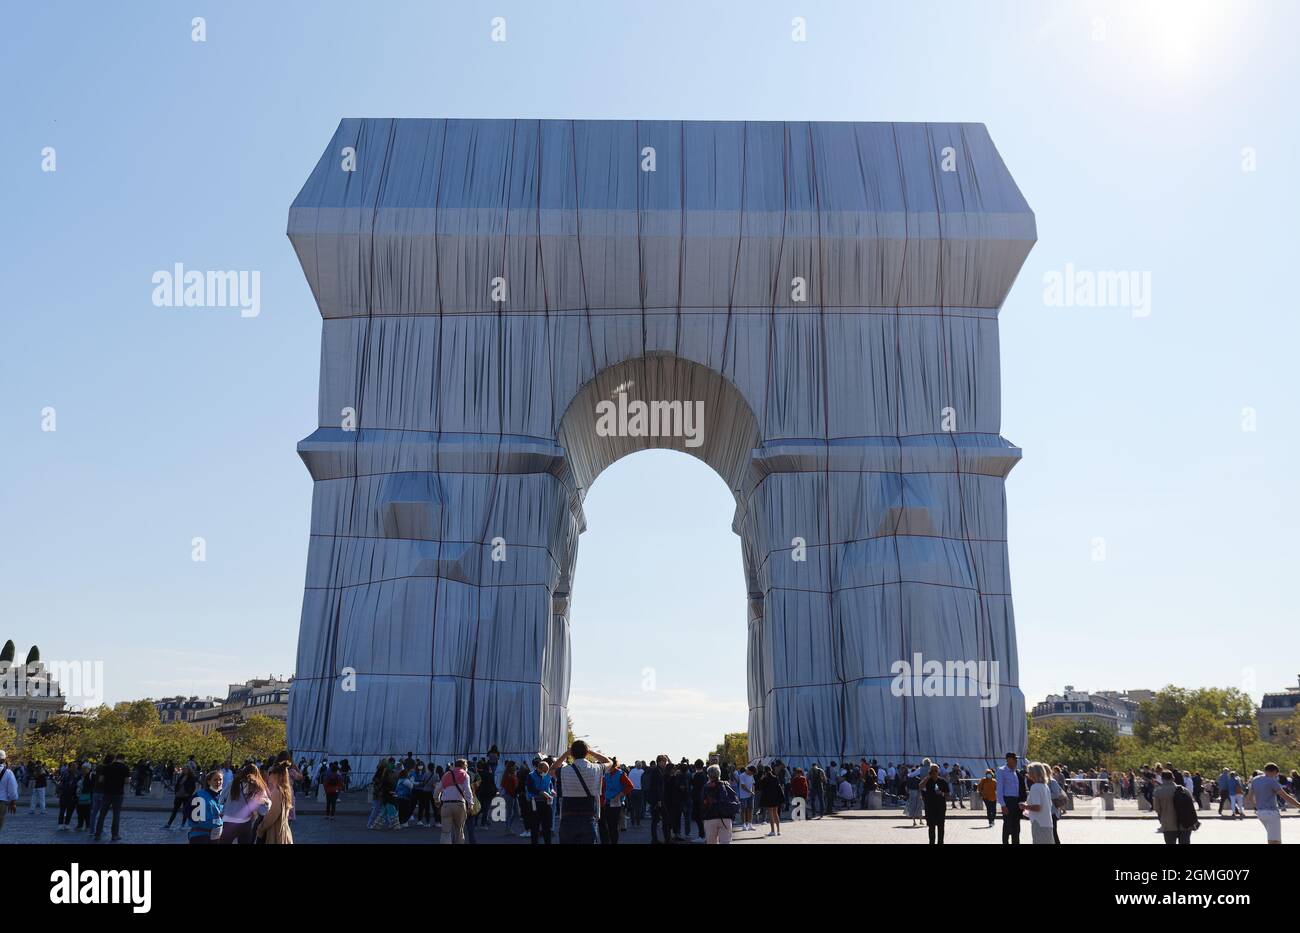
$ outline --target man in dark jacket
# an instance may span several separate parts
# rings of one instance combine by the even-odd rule
[[[664,821],[664,768],[667,761],[666,756],[661,755],[645,769],[642,779],[642,786],[645,802],[650,812],[650,829],[651,843],[655,844],[661,841],[658,837],[658,828]],[[670,837],[666,825],[663,826],[664,842],[668,842]]]
[[[126,783],[130,776],[130,769],[120,756],[110,753],[105,756],[105,762],[97,771],[95,792],[101,799],[93,828],[93,839],[97,840],[101,838],[107,813],[111,810],[112,814],[111,827],[111,837],[114,842],[120,839],[120,817]]]
[[[670,763],[665,770],[665,808],[669,830],[667,836],[669,841],[679,840],[685,837],[685,832],[689,830],[690,787],[688,770],[689,766],[685,762],[674,765]],[[683,826],[688,827],[684,832]]]
[[[691,778],[691,790],[692,814],[697,827],[697,834],[700,839],[705,839],[704,818],[702,810],[702,800],[704,788],[708,780],[703,760],[697,759],[694,764],[694,768]],[[689,835],[689,825],[686,829]]]
[[[1198,824],[1195,807],[1190,794],[1180,780],[1181,776],[1168,769],[1161,773],[1162,782],[1152,790],[1152,803],[1167,845],[1190,845],[1192,832]]]

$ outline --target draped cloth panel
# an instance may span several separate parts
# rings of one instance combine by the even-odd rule
[[[746,589],[750,754],[800,764],[867,757],[893,762],[928,757],[981,767],[1026,743],[1007,561],[1004,479],[1021,452],[1001,436],[997,313],[1036,237],[1034,217],[981,124],[345,119],[290,209],[288,232],[323,318],[318,428],[298,445],[316,487],[288,740],[296,756],[350,758],[358,768],[406,751],[437,761],[497,748],[509,758],[559,752],[565,738],[571,624],[587,630],[601,621],[569,618],[585,491],[609,463],[645,447],[676,449],[708,462],[732,489]],[[900,681],[897,662],[939,662],[941,677]],[[651,430],[634,413],[655,412]]]

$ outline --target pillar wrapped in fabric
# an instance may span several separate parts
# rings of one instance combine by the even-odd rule
[[[755,759],[917,761],[923,756],[979,768],[1026,743],[1007,561],[1004,481],[1021,452],[1001,437],[997,313],[1036,237],[1034,217],[981,124],[346,119],[290,209],[288,232],[323,318],[318,428],[298,446],[314,481],[310,546],[288,735],[295,756],[349,758],[358,768],[409,751],[435,762],[496,748],[508,759],[559,752],[565,739],[571,625],[585,638],[600,621],[569,618],[584,493],[608,464],[641,448],[671,448],[703,459],[730,484],[744,561],[735,596],[746,600],[750,753]]]

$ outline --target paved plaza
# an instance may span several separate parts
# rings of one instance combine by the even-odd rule
[[[823,819],[783,822],[780,837],[767,837],[765,829],[735,833],[735,843],[747,845],[861,843],[868,844],[928,844],[925,826],[914,827],[900,809],[879,811],[848,810]],[[440,839],[439,829],[415,827],[383,831],[366,830],[364,803],[359,797],[331,823],[318,812],[313,801],[306,802],[293,825],[295,841],[302,844],[433,844]],[[1139,814],[1130,802],[1120,801],[1116,811],[1096,818],[1085,806],[1061,821],[1059,831],[1063,844],[1117,843],[1154,845],[1164,843],[1152,814]],[[58,831],[56,810],[33,815],[23,808],[8,817],[0,834],[0,844],[83,843],[87,841],[87,832]],[[169,809],[125,809],[121,820],[122,844],[185,844],[185,832],[163,829]],[[1202,828],[1193,835],[1194,844],[1263,844],[1264,831],[1252,814],[1244,820],[1223,819],[1213,811],[1202,814]],[[982,815],[976,816],[968,810],[953,810],[947,822],[945,844],[1000,844],[1000,822],[990,829]],[[517,835],[522,828],[517,821],[512,834],[497,826],[477,827],[475,840],[480,844],[527,845],[528,840]],[[1300,843],[1300,814],[1286,813],[1283,817],[1283,842]],[[648,844],[648,822],[622,833],[622,844]],[[1022,842],[1028,844],[1031,830],[1022,824]],[[106,823],[104,845],[110,845]]]

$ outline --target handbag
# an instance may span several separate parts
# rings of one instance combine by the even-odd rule
[[[470,816],[478,816],[481,812],[481,802],[475,793],[467,798],[459,783],[455,778],[453,773],[453,784],[465,804],[467,812]]]

